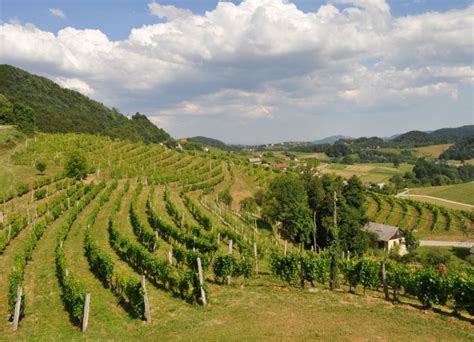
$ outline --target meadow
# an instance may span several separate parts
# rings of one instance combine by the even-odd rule
[[[471,205],[474,205],[474,182],[468,183],[431,187],[415,188],[411,189],[407,194],[430,196]]]

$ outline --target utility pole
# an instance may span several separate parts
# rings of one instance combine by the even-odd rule
[[[317,252],[317,242],[316,238],[317,234],[316,214],[316,210],[313,210],[313,220],[314,224],[313,239],[314,251]]]
[[[336,288],[337,284],[337,278],[336,280],[337,272],[337,261],[336,256],[337,250],[337,241],[338,237],[337,226],[337,193],[338,192],[334,191],[333,218],[333,241],[331,261],[330,268],[330,290],[334,290]]]

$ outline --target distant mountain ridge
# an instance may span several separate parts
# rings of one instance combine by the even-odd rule
[[[129,119],[115,109],[111,109],[102,104],[87,97],[76,91],[63,88],[46,78],[31,74],[21,69],[8,65],[0,65],[0,94],[5,96],[12,106],[27,106],[33,110],[37,129],[42,132],[57,133],[75,132],[79,133],[98,134],[134,141],[143,141],[147,143],[157,143],[169,140],[170,136],[167,132],[151,123],[145,115],[137,113]],[[5,116],[15,122],[15,110],[13,113]]]
[[[353,139],[352,137],[341,135],[334,135],[322,139],[316,140],[309,142],[312,144],[333,144],[339,140],[349,140]]]

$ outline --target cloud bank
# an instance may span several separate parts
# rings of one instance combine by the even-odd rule
[[[0,26],[0,62],[21,66],[60,81],[61,85],[78,90],[124,110],[140,110],[152,115],[156,122],[166,122],[171,132],[180,135],[201,133],[195,130],[227,132],[233,142],[246,134],[253,134],[252,139],[282,139],[290,137],[280,125],[298,120],[302,123],[289,125],[295,131],[299,127],[309,135],[305,120],[314,124],[331,116],[336,120],[338,113],[373,113],[373,120],[384,119],[383,113],[404,112],[434,98],[443,98],[446,104],[458,101],[463,88],[473,89],[474,73],[472,59],[474,6],[442,13],[431,12],[415,16],[393,17],[385,0],[341,0],[329,1],[315,12],[305,13],[287,0],[246,0],[237,5],[230,2],[219,2],[216,8],[201,15],[193,14],[190,10],[150,3],[148,7],[151,15],[161,18],[163,22],[132,29],[127,40],[111,41],[102,31],[67,27],[55,33],[42,31],[32,24],[5,23]],[[257,133],[273,127],[273,133]],[[295,139],[302,136],[294,133]]]

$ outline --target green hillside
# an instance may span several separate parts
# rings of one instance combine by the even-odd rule
[[[4,95],[12,105],[13,109],[10,114],[3,113],[6,106],[2,100],[0,104],[0,125],[3,117],[3,123],[17,123],[19,112],[14,109],[18,107],[27,106],[33,109],[37,129],[43,132],[58,133],[73,132],[106,135],[115,138],[121,138],[136,141],[142,140],[147,143],[158,143],[170,139],[170,135],[150,122],[146,116],[137,113],[130,120],[116,110],[110,108],[75,91],[63,88],[46,78],[37,76],[9,65],[0,65],[0,94]]]
[[[189,141],[201,143],[210,146],[226,150],[230,148],[229,146],[220,140],[212,138],[201,136],[197,136],[186,139]]]

